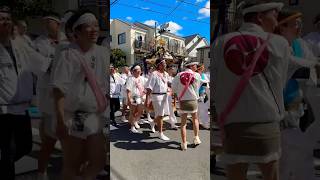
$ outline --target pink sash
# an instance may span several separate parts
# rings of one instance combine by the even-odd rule
[[[82,69],[84,70],[85,76],[88,80],[88,82],[91,88],[94,93],[97,103],[98,108],[97,106],[98,111],[96,112],[100,113],[104,112],[106,109],[107,105],[107,101],[105,96],[101,89],[98,85],[97,78],[92,71],[88,66],[84,59],[84,58],[79,55],[78,55],[74,52],[75,55],[78,56],[79,60],[81,64]]]
[[[178,99],[180,102],[182,97],[183,97],[187,90],[193,78],[191,76],[188,81],[185,85],[183,90],[180,94],[178,98]],[[187,73],[193,75],[195,74],[188,72],[184,72],[183,74]]]
[[[141,98],[144,94],[144,88],[141,84],[141,82],[140,84],[141,79],[135,79],[135,82],[136,86],[138,89],[140,93]]]
[[[233,110],[239,99],[245,88],[248,84],[249,80],[253,73],[257,62],[259,58],[265,49],[270,38],[271,38],[271,34],[268,34],[267,40],[261,45],[254,55],[252,62],[247,68],[243,74],[240,80],[235,87],[233,93],[226,106],[220,115],[218,115],[218,122],[221,130],[222,136],[222,141],[224,138],[224,125],[227,117]]]

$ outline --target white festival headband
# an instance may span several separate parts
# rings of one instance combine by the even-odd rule
[[[61,22],[59,18],[52,16],[46,16],[42,18],[44,19],[47,20],[45,19],[50,19],[56,21],[60,23]]]
[[[62,22],[65,23],[67,22],[74,13],[73,12],[69,12],[65,14],[64,15],[62,19]]]
[[[249,7],[242,10],[242,15],[244,15],[248,13],[258,12],[262,12],[273,9],[278,9],[276,10],[280,11],[284,5],[283,3],[278,3],[274,2],[272,3],[268,3],[260,4]]]
[[[89,24],[97,21],[96,17],[92,14],[90,13],[86,13],[82,15],[81,15],[77,21],[76,21],[72,27],[73,32],[77,26],[84,24]]]
[[[133,70],[141,70],[141,67],[138,65],[136,65]]]

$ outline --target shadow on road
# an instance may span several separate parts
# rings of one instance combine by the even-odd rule
[[[125,125],[121,125],[117,127],[117,128],[110,131],[111,139],[110,137],[110,142],[115,142],[114,145],[115,147],[128,150],[149,150],[164,149],[162,148],[169,149],[175,149],[179,150],[180,146],[180,143],[172,141],[162,142],[158,142],[158,140],[161,141],[156,137],[151,137],[152,131],[147,129],[150,127],[149,124],[144,124],[139,126],[142,128],[140,129],[140,133],[131,133],[129,130],[129,126]],[[156,140],[152,142],[146,142],[152,140]],[[141,129],[145,129],[143,130],[141,132]]]

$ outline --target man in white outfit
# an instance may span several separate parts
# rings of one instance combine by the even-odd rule
[[[164,135],[163,130],[163,117],[169,115],[170,113],[169,109],[168,96],[168,84],[169,76],[167,72],[165,72],[166,64],[165,60],[163,59],[157,59],[156,62],[157,71],[153,71],[146,84],[145,87],[147,90],[146,100],[145,103],[146,107],[150,107],[150,96],[155,113],[155,117],[154,121],[156,122],[159,132],[159,138],[166,141],[170,140],[171,139]],[[155,123],[150,121],[151,129],[154,133],[155,131]]]

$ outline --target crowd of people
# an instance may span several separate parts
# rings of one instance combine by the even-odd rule
[[[133,133],[139,133],[140,123],[148,123],[152,132],[156,134],[156,126],[159,139],[166,141],[171,140],[163,132],[164,117],[168,116],[168,122],[172,129],[178,129],[176,114],[181,117],[181,149],[186,151],[187,147],[186,132],[187,115],[191,113],[194,132],[194,145],[199,145],[201,142],[199,135],[199,121],[204,128],[209,129],[209,117],[208,113],[209,105],[209,78],[208,73],[204,73],[204,66],[195,61],[189,61],[184,64],[184,71],[178,72],[177,66],[173,65],[167,65],[166,60],[160,57],[156,59],[155,63],[148,70],[147,74],[143,73],[141,64],[135,64],[130,67],[124,66],[121,74],[116,71],[116,67],[110,65],[110,83],[111,111],[110,118],[112,126],[118,126],[115,114],[121,110],[121,119],[122,123],[129,123],[129,130]],[[144,122],[143,115],[147,116],[147,121]],[[128,108],[130,110],[128,114],[125,113]]]
[[[215,70],[213,80],[214,85],[213,90],[215,106],[218,116],[217,121],[222,132],[223,154],[217,157],[221,161],[226,164],[227,178],[231,180],[246,180],[249,164],[256,164],[260,170],[265,180],[290,180],[315,179],[313,150],[319,139],[319,116],[317,112],[319,105],[319,84],[318,80],[319,76],[320,36],[320,14],[315,18],[314,24],[318,31],[302,37],[303,13],[283,8],[283,3],[264,0],[254,0],[245,2],[241,10],[244,22],[238,30],[220,37],[214,42],[213,65]]]
[[[34,40],[27,36],[27,22],[16,18],[12,16],[10,8],[6,6],[0,6],[0,13],[0,116],[1,122],[0,149],[1,153],[0,164],[0,175],[1,179],[11,180],[15,179],[15,162],[32,151],[32,126],[29,110],[32,104],[38,107],[41,114],[39,129],[41,140],[41,147],[38,158],[38,178],[42,180],[48,179],[47,170],[49,159],[57,141],[61,143],[63,154],[63,170],[61,179],[70,180],[79,177],[88,180],[95,179],[102,170],[106,164],[106,138],[103,132],[107,115],[106,110],[107,104],[106,95],[107,81],[106,70],[108,58],[107,57],[107,48],[97,45],[97,41],[100,31],[98,21],[93,13],[87,10],[67,11],[62,19],[56,12],[49,12],[44,15],[41,20],[44,32]]]
[[[204,71],[204,66],[196,62],[189,62],[184,65],[184,71],[178,73],[174,66],[167,67],[166,60],[160,57],[155,61],[154,69],[150,68],[148,74],[143,74],[141,66],[137,64],[123,67],[123,73],[119,74],[113,65],[109,66],[106,47],[96,44],[100,31],[98,21],[93,13],[86,10],[66,11],[62,18],[56,12],[48,12],[41,18],[43,34],[32,38],[27,35],[28,23],[24,20],[14,18],[9,7],[0,6],[0,117],[2,124],[0,128],[0,178],[11,180],[15,179],[15,162],[31,152],[33,144],[32,138],[32,128],[37,128],[30,115],[30,107],[36,106],[41,114],[39,128],[41,143],[38,158],[38,180],[44,180],[48,179],[47,169],[51,155],[57,142],[61,144],[63,155],[63,165],[61,179],[68,180],[79,178],[86,180],[92,180],[106,168],[107,146],[104,128],[108,129],[109,124],[116,126],[115,112],[121,109],[122,113],[121,120],[129,124],[129,130],[133,133],[139,132],[141,117],[145,113],[151,129],[155,134],[157,129],[160,139],[167,141],[171,139],[164,134],[163,120],[168,115],[171,128],[178,129],[176,114],[181,116],[181,150],[187,150],[186,129],[187,115],[191,113],[194,132],[194,144],[198,146],[201,142],[199,135],[199,116],[201,124],[209,129],[208,102],[209,78]],[[108,117],[108,106],[110,106],[110,123]],[[110,69],[110,82],[108,75]],[[106,45],[106,40],[101,45]],[[108,90],[110,84],[110,95]]]

